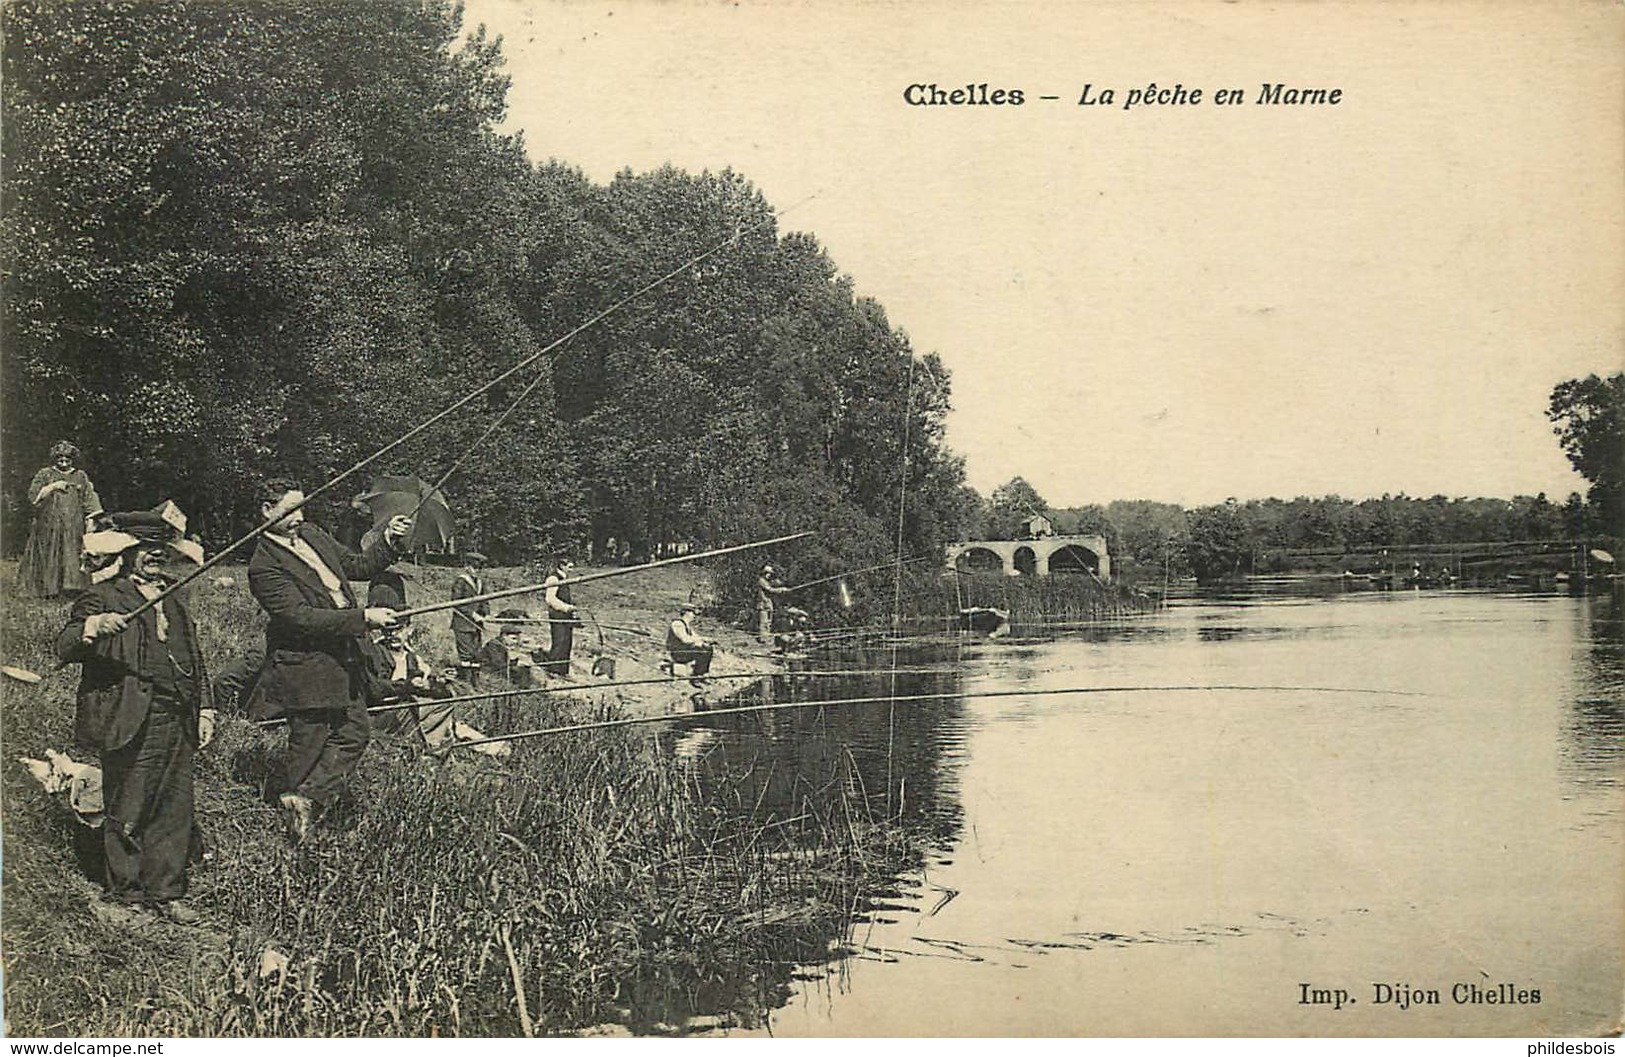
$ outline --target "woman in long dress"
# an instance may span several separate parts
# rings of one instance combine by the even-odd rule
[[[19,588],[24,594],[47,598],[80,592],[89,584],[81,564],[82,539],[91,519],[102,513],[102,504],[88,476],[74,465],[81,452],[70,442],[60,441],[50,449],[51,464],[39,470],[29,486],[29,499],[35,510],[34,522],[18,570]]]

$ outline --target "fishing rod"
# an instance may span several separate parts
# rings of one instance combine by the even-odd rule
[[[539,353],[538,357],[623,307],[643,294],[666,282],[724,248],[739,241],[744,234],[763,226],[816,197],[816,193],[737,231],[730,238],[721,242],[669,272],[628,295]],[[466,461],[525,401],[529,396],[548,377],[544,372],[526,386],[510,404],[460,456],[419,500],[410,516],[415,517],[430,497],[443,488],[449,479]]]
[[[738,240],[746,233],[766,225],[817,196],[813,195],[736,231],[733,235],[634,291],[464,396],[326,482],[231,544],[191,572],[177,580],[124,616],[128,620],[140,615],[220,563],[223,559],[264,534],[285,517],[331,489],[341,482],[464,407],[480,396],[536,362],[551,352],[644,294],[667,282]]]
[[[927,560],[927,556],[922,556],[904,560],[900,562],[890,561],[851,571],[839,573],[805,582],[785,589],[787,593],[799,591],[814,586],[848,577],[853,577],[874,571],[912,564]]]
[[[548,588],[590,582],[723,555],[793,541],[813,535],[809,530],[766,540],[654,561],[640,565],[566,577],[555,581],[510,588],[475,596],[435,603],[397,611],[395,616],[400,619],[476,603],[538,592]]]
[[[1430,696],[1422,692],[1363,688],[1224,684],[1202,685],[1177,684],[1156,686],[1118,686],[996,690],[874,696],[740,706],[689,713],[586,722],[457,742],[432,751],[442,754],[454,748],[587,731],[720,716],[795,709],[886,703],[921,702],[960,698],[969,699],[1141,692],[1308,692],[1409,696]]]
[[[564,341],[638,297],[729,245],[737,242],[747,232],[760,227],[812,199],[814,195],[772,214],[756,223],[737,230],[732,236],[651,283],[627,296],[576,331],[565,336]],[[415,517],[431,496],[443,489],[449,479],[484,441],[488,439],[524,402],[529,396],[548,376],[540,373],[537,378],[527,385],[514,400],[459,457],[419,500],[410,516]]]
[[[635,686],[705,683],[781,677],[802,678],[830,678],[884,675],[892,673],[893,669],[851,669],[847,670],[783,671],[717,674],[688,677],[660,677],[557,686],[542,686],[476,693],[439,698],[426,697],[371,706],[367,710],[369,714],[423,707],[430,707],[535,695],[544,695]],[[953,674],[959,669],[942,667],[897,669],[898,674],[913,675]],[[279,718],[255,721],[260,727],[272,727],[286,723],[286,718]]]
[[[577,624],[575,618],[514,618],[486,617],[481,620],[481,624],[493,624],[538,626],[544,624]],[[597,626],[609,630],[626,632],[652,638],[654,634],[648,628],[604,623],[598,623]],[[457,600],[460,604],[465,600]]]
[[[408,517],[414,520],[431,498],[440,493],[442,503],[446,502],[442,490],[449,479],[466,461],[480,445],[490,438],[548,377],[546,372],[538,372],[537,377],[524,387],[519,394],[509,405],[462,453],[431,487],[421,495]]]

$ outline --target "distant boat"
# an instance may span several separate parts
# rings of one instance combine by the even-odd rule
[[[957,626],[959,630],[982,634],[990,638],[1001,637],[1009,633],[1009,612],[991,607],[968,607],[960,610],[957,615]]]

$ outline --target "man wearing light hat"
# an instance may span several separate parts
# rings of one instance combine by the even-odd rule
[[[699,634],[695,627],[698,616],[698,607],[690,601],[681,607],[678,618],[669,625],[665,645],[673,665],[691,665],[691,680],[697,680],[707,675],[714,656],[714,644]]]
[[[60,659],[83,665],[75,718],[76,740],[100,754],[105,806],[103,833],[106,893],[112,900],[145,906],[180,924],[196,923],[198,914],[180,902],[187,890],[186,870],[193,824],[193,758],[199,741],[199,717],[208,683],[194,622],[179,595],[170,595],[132,619],[129,615],[160,596],[171,581],[167,571],[177,557],[201,565],[202,548],[182,537],[186,520],[170,503],[157,510],[111,514],[112,529],[84,536],[85,553],[104,563],[96,582],[77,599],[55,646]]]

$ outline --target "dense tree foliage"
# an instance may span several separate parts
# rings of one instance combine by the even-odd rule
[[[460,9],[442,1],[288,0],[226,4],[18,2],[4,6],[4,154],[5,495],[15,516],[22,485],[58,435],[76,439],[109,506],[177,499],[216,544],[251,524],[253,481],[272,471],[321,483],[504,369],[546,348],[540,362],[371,468],[438,478],[517,400],[515,409],[447,484],[465,543],[510,560],[613,540],[641,558],[669,545],[721,544],[788,530],[820,531],[798,558],[810,573],[904,549],[925,551],[953,532],[965,508],[962,465],[942,443],[949,377],[934,355],[918,355],[876,302],[859,296],[810,234],[780,234],[772,207],[740,173],[626,172],[598,186],[564,163],[529,164],[521,140],[496,133],[508,87],[497,42],[462,35]],[[549,344],[704,252],[705,258],[554,349]],[[325,518],[365,486],[365,473],[337,490]]]
[[[1596,532],[1625,533],[1625,371],[1603,378],[1594,374],[1558,383],[1551,394],[1547,412],[1564,452],[1577,472],[1590,482],[1588,501]]]

